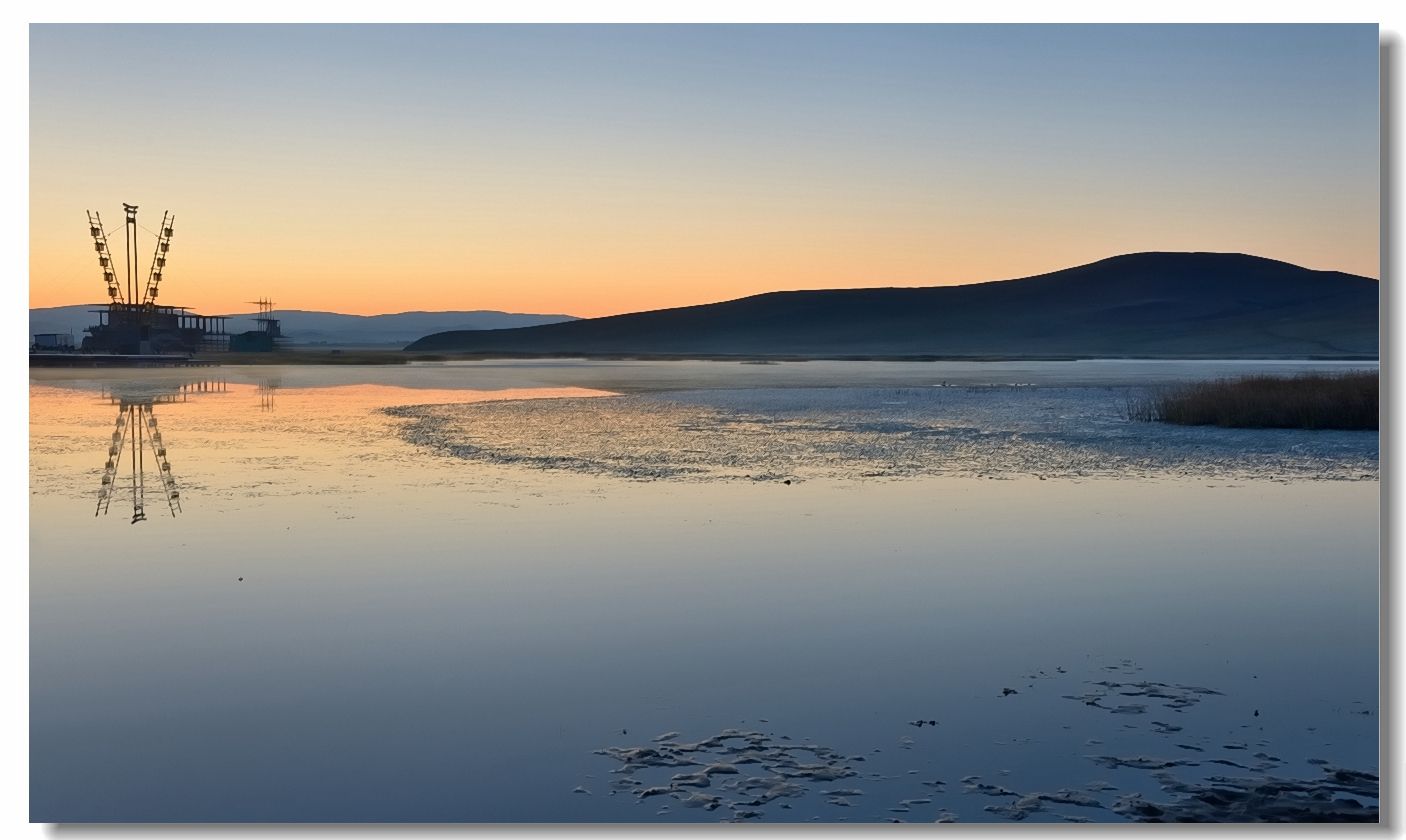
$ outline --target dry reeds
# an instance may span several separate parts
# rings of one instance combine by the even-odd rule
[[[1185,425],[1215,425],[1220,427],[1373,430],[1379,429],[1379,378],[1376,372],[1356,371],[1338,374],[1308,373],[1290,376],[1253,375],[1235,379],[1223,379],[1177,386],[1145,398],[1129,398],[1124,415],[1130,420],[1167,422]]]

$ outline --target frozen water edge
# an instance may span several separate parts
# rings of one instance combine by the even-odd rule
[[[747,480],[875,478],[939,475],[1060,478],[1090,476],[1292,480],[1377,480],[1380,437],[1374,432],[1221,429],[1128,421],[1123,414],[1128,401],[1143,392],[1133,387],[975,386],[708,389],[667,391],[645,395],[395,407],[384,411],[405,421],[398,432],[408,442],[455,458],[639,479]]]

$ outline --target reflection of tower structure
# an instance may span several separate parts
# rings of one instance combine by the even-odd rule
[[[225,383],[204,381],[179,384],[172,392],[128,397],[105,392],[110,402],[119,407],[101,480],[95,516],[107,513],[111,503],[125,477],[132,504],[132,525],[146,520],[145,497],[147,470],[154,467],[164,497],[173,517],[181,511],[180,496],[154,412],[154,405],[186,401],[191,395],[225,391]]]
[[[258,390],[261,410],[265,412],[272,412],[274,409],[274,399],[276,391],[280,386],[281,380],[274,378],[262,381],[258,386]]]
[[[123,455],[127,454],[132,504],[132,525],[145,520],[145,494],[146,462],[148,447],[160,480],[164,495],[173,516],[180,510],[179,492],[175,484],[166,450],[150,403],[124,403],[119,409],[105,467],[95,515],[106,513],[117,490],[117,484],[123,468]]]

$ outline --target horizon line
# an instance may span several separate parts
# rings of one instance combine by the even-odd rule
[[[771,295],[899,289],[938,289],[1022,281],[1087,267],[1113,260],[1136,256],[1161,255],[1201,255],[1236,256],[1284,264],[1307,271],[1338,274],[1380,282],[1380,276],[1356,274],[1338,269],[1313,268],[1284,260],[1241,251],[1163,250],[1144,250],[1119,253],[1094,260],[1023,276],[987,279],[943,284],[932,284],[841,286],[791,289],[775,289],[732,298],[649,309],[641,309],[591,316],[579,316],[561,312],[527,312],[496,309],[416,309],[393,312],[362,313],[294,307],[271,310],[275,312],[307,312],[366,318],[415,314],[439,314],[452,312],[534,316],[541,317],[562,317],[577,320],[588,320],[727,303]],[[89,306],[104,308],[111,305],[107,302],[85,302],[38,307],[30,306],[29,311]],[[240,317],[257,311],[207,315],[203,317]],[[194,312],[195,307],[173,306]]]

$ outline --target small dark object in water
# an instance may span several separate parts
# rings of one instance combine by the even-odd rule
[[[1019,692],[1016,690],[1008,687],[1002,689],[1002,697],[1008,696],[1013,694],[1017,694]]]
[[[791,485],[792,481],[788,479],[783,481],[784,486],[785,485]]]
[[[241,582],[245,579],[243,577],[239,577],[238,580],[240,582]]]
[[[1258,709],[1254,710],[1253,714],[1254,718],[1259,716],[1259,710]]]

